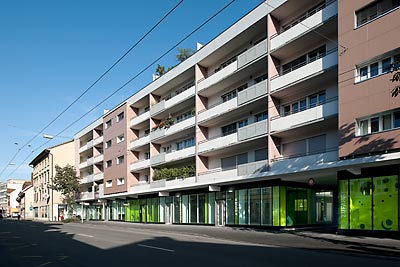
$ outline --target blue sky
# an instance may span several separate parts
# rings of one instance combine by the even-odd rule
[[[0,177],[0,182],[12,178],[29,180],[31,171],[28,163],[45,148],[65,141],[87,125],[102,115],[104,109],[110,109],[149,83],[156,66],[151,68],[87,116],[56,138],[42,146],[47,140],[39,136],[26,147],[22,147],[74,100],[179,1],[175,0],[136,1],[126,0],[111,1],[101,0],[59,0],[20,1],[3,1],[0,5],[0,79],[2,126],[0,133],[0,172],[4,171]],[[186,0],[99,83],[44,132],[54,136],[105,98],[224,6],[232,0]],[[196,42],[207,43],[229,26],[262,2],[261,0],[236,0],[231,6],[183,43],[179,47],[196,49]],[[170,66],[176,63],[175,50],[159,61],[161,65]],[[18,150],[19,152],[11,165],[7,165]]]

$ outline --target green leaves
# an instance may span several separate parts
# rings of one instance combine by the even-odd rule
[[[164,179],[169,180],[173,180],[179,178],[185,178],[190,177],[195,175],[195,167],[193,166],[184,166],[186,167],[174,168],[167,168],[157,169],[154,171],[153,180],[160,180]]]
[[[50,185],[51,189],[55,190],[61,193],[63,197],[64,203],[68,204],[68,212],[71,216],[73,212],[73,205],[75,201],[75,196],[77,192],[78,194],[79,188],[79,179],[76,175],[76,172],[74,167],[68,164],[63,168],[58,165],[55,166],[56,174],[53,178],[53,182],[51,186]]]

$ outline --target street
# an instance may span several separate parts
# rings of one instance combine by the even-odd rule
[[[316,238],[305,238],[301,236],[282,233],[270,233],[261,231],[243,230],[202,226],[150,225],[119,223],[98,222],[79,224],[42,223],[38,222],[9,220],[1,220],[0,225],[0,252],[1,266],[30,266],[35,267],[50,266],[106,266],[135,265],[142,264],[148,266],[292,266],[335,266],[339,265],[344,266],[399,266],[399,257],[376,255],[370,251],[364,254],[354,253],[351,249],[345,250],[343,242],[330,243]]]

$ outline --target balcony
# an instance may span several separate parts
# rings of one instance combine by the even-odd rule
[[[301,64],[290,69],[284,74],[276,76],[271,79],[271,94],[281,89],[285,88],[321,74],[330,69],[338,65],[338,52],[336,47],[335,49],[328,51],[322,56],[316,59],[310,60]]]
[[[199,123],[210,120],[228,112],[251,102],[263,96],[267,96],[267,81],[263,81],[249,87],[246,89],[239,92],[238,93],[237,97],[232,99],[225,102],[219,102],[199,112],[198,119]]]
[[[149,168],[150,166],[150,159],[146,159],[144,160],[139,160],[132,163],[131,164],[131,172],[143,169]]]
[[[93,158],[93,163],[91,164],[97,164],[95,163],[103,162],[104,156],[105,155],[102,154],[98,155]]]
[[[188,89],[177,95],[167,100],[163,100],[156,104],[151,107],[150,111],[150,115],[153,116],[158,114],[180,103],[189,98],[194,96],[195,92],[195,86],[193,86]]]
[[[223,170],[220,168],[213,169],[202,173],[199,173],[198,178],[198,182],[203,183],[209,183],[222,182],[245,178],[257,176],[261,176],[269,170],[267,161],[255,161],[257,162],[252,162],[244,164],[238,165],[237,166],[227,170]]]
[[[195,155],[195,147],[193,146],[194,147],[190,147],[175,151],[174,151],[167,153],[161,153],[152,157],[151,158],[151,165],[157,165],[174,161],[187,158]]]
[[[220,103],[222,102],[216,104],[216,105],[211,106],[207,109],[202,110],[198,115],[198,119],[199,123],[219,116],[232,110],[238,107],[237,101],[238,102],[237,98],[233,98],[225,102]]]
[[[93,181],[94,175],[92,174],[88,175],[87,175],[81,178],[79,182],[81,184],[85,184],[94,182]]]
[[[147,112],[144,112],[138,116],[132,118],[131,121],[130,126],[133,127],[145,121],[145,120],[149,120],[150,116],[150,111],[145,111]]]
[[[97,137],[97,138],[93,140],[93,146],[95,146],[103,142],[103,136],[101,136]]]
[[[191,117],[191,118],[184,120],[174,124],[168,128],[163,128],[155,130],[150,133],[150,137],[152,141],[161,139],[165,137],[173,135],[184,130],[195,126],[195,117]]]
[[[237,65],[238,69],[241,68],[246,65],[258,58],[267,53],[267,40],[263,40],[263,41],[244,52],[238,56]]]
[[[102,172],[98,173],[97,173],[93,175],[93,181],[98,181],[103,180],[104,176],[104,173]]]
[[[277,35],[271,37],[271,51],[278,49],[283,46],[312,31],[319,27],[329,20],[338,15],[338,11],[337,7],[338,5],[337,1],[329,1],[325,4],[320,6],[308,13],[304,14],[301,18],[301,22],[284,31]]]
[[[319,153],[311,154],[305,153],[296,155],[284,156],[278,158],[272,159],[270,166],[270,171],[282,173],[290,173],[302,171],[306,170],[310,170],[311,165],[312,166],[316,167],[318,164],[330,162],[334,162],[338,160],[338,150],[336,146],[332,148],[327,148]]]
[[[79,166],[80,169],[87,167],[91,165],[93,165],[94,160],[93,157],[89,157],[91,158],[87,158],[87,160],[80,163]]]
[[[327,101],[317,106],[295,113],[288,115],[283,117],[279,116],[271,119],[271,133],[283,131],[313,123],[324,120],[325,119],[334,116],[338,114],[338,100],[336,96],[335,98],[327,99]]]
[[[94,192],[80,192],[79,195],[79,200],[81,201],[90,200],[94,199]]]
[[[130,143],[130,149],[133,150],[135,149],[146,145],[149,144],[150,140],[150,135],[148,134],[144,136],[143,136],[138,139],[135,140]]]
[[[236,60],[231,63],[225,67],[216,72],[212,74],[208,77],[198,83],[198,91],[200,92],[205,89],[215,84],[224,79],[232,74],[238,69],[238,65]]]
[[[215,137],[209,140],[206,140],[199,143],[198,152],[199,154],[216,150],[222,149],[229,146],[236,144],[243,141],[262,136],[266,135],[268,131],[268,124],[266,120],[255,123],[246,126],[238,129],[237,132],[232,133],[228,135]]]
[[[251,101],[260,97],[267,94],[267,80],[266,80],[259,83],[253,85],[246,89],[239,92],[238,93],[237,98],[238,106],[239,106]]]

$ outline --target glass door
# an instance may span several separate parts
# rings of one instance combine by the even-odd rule
[[[223,200],[218,200],[217,203],[216,215],[217,219],[217,226],[224,226],[225,224],[225,201]]]

